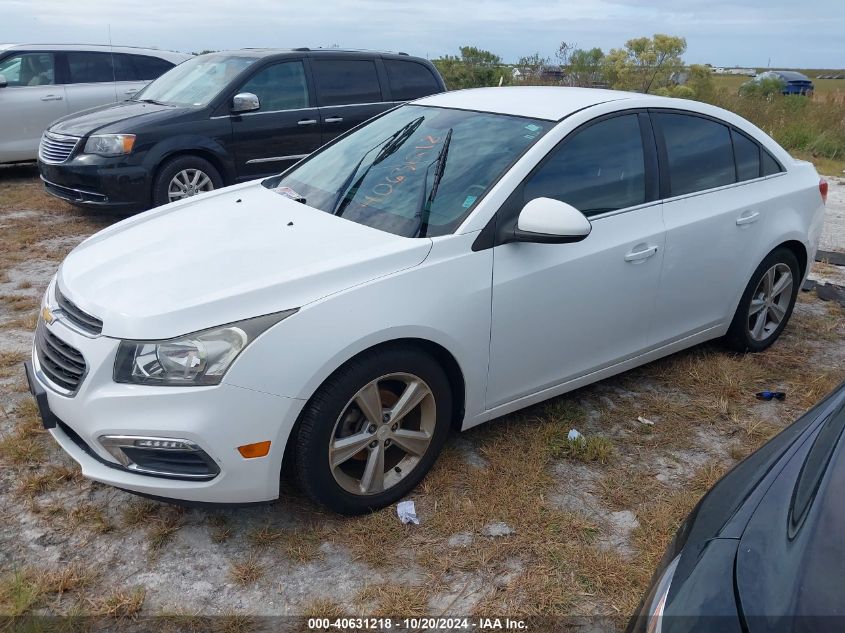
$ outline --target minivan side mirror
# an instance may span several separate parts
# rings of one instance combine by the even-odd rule
[[[231,111],[235,113],[255,111],[260,108],[260,102],[258,96],[252,93],[239,93],[233,97],[232,106]]]
[[[564,202],[550,198],[540,197],[528,202],[523,208],[518,217],[517,224],[513,232],[513,241],[543,243],[569,243],[581,241],[587,237],[591,231],[591,223],[582,213],[572,206]]]
[[[4,75],[0,74],[0,88],[3,88],[7,86],[7,81]]]

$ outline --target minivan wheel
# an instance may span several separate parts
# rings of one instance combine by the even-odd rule
[[[798,294],[800,282],[800,268],[797,259],[791,250],[784,248],[778,248],[768,255],[755,271],[741,299],[725,340],[732,349],[743,352],[747,351],[758,352],[766,349],[778,338],[789,320]]]
[[[341,514],[360,514],[397,502],[417,485],[434,463],[449,433],[452,408],[450,384],[443,370],[435,360],[418,348],[397,346],[377,349],[352,360],[336,372],[322,385],[303,410],[293,442],[294,477],[300,488],[313,500]]]
[[[153,200],[154,206],[158,206],[217,189],[223,186],[222,178],[216,168],[209,161],[197,156],[188,155],[177,157],[168,161],[161,167],[156,176],[153,187]]]

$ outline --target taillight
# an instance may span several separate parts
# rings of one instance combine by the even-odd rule
[[[822,178],[819,182],[819,191],[821,195],[823,201],[826,205],[826,203],[828,192],[828,182]]]

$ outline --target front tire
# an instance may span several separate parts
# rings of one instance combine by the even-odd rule
[[[788,322],[795,304],[800,284],[800,268],[797,258],[791,250],[781,247],[771,252],[756,269],[744,292],[725,339],[726,344],[732,349],[741,352],[759,352],[765,350],[777,340]]]
[[[445,373],[436,361],[422,350],[411,346],[391,346],[377,349],[355,358],[333,374],[315,393],[300,416],[293,446],[293,474],[297,484],[312,500],[342,514],[355,515],[378,509],[400,500],[419,483],[434,463],[449,433],[452,411],[451,388]]]
[[[218,170],[208,161],[198,156],[192,155],[182,155],[169,160],[163,164],[156,175],[153,185],[152,196],[154,206],[159,206],[216,189],[224,185],[223,180]]]

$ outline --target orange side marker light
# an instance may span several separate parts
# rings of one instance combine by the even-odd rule
[[[255,443],[237,447],[239,452],[244,458],[252,458],[263,457],[268,455],[272,441],[263,441]]]

